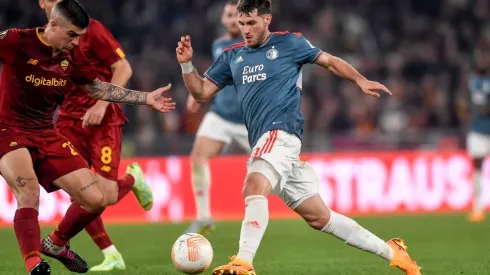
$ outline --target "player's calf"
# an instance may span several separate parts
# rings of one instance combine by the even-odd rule
[[[345,242],[346,244],[377,255],[389,261],[391,266],[395,266],[403,270],[406,274],[415,275],[420,274],[419,269],[415,262],[411,260],[406,251],[406,247],[400,239],[394,239],[386,242],[381,239],[360,225],[355,221],[345,216],[330,210],[324,203],[320,196],[317,194],[305,200],[297,207],[294,210],[313,228],[332,235]]]

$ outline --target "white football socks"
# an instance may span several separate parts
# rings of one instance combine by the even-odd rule
[[[483,197],[482,193],[481,174],[481,170],[477,168],[474,173],[473,179],[474,183],[474,194],[473,211],[482,211],[483,209],[483,204],[482,197]]]
[[[115,246],[113,245],[110,246],[104,249],[102,249],[102,252],[105,257],[107,257],[112,254],[115,253],[119,253]]]
[[[266,197],[259,195],[245,197],[246,210],[245,208],[245,217],[242,223],[239,246],[239,251],[236,258],[252,263],[268,224],[269,219],[268,202]]]
[[[197,220],[202,221],[211,220],[210,201],[210,170],[208,164],[203,165],[195,163],[192,168],[192,183],[193,187],[196,206],[196,212]]]
[[[351,219],[347,217],[330,210],[330,219],[328,223],[321,231],[331,234],[344,241],[345,243],[358,248],[364,251],[367,251],[375,254],[387,260],[391,260],[393,253],[392,248],[384,241],[367,230]]]

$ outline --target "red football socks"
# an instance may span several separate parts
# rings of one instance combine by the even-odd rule
[[[87,232],[99,248],[101,250],[105,249],[113,244],[109,236],[104,227],[103,221],[102,221],[101,217],[97,217],[96,219],[85,228]]]
[[[21,208],[16,211],[14,219],[14,228],[20,249],[23,258],[25,263],[26,268],[28,272],[37,264],[41,261],[40,254],[40,229],[38,221],[38,211],[33,208]]]
[[[131,191],[134,185],[135,181],[134,177],[133,176],[129,174],[126,174],[119,179],[118,179],[117,183],[119,188],[118,193],[118,202],[127,195],[129,191]]]
[[[49,236],[52,241],[56,245],[61,247],[66,245],[70,239],[76,235],[97,218],[102,213],[90,213],[83,209],[77,202],[73,202],[67,211],[65,215],[59,224],[53,232]]]

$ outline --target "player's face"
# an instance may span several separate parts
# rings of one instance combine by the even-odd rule
[[[81,29],[70,23],[64,24],[59,24],[55,21],[51,20],[50,23],[51,34],[50,37],[50,42],[53,47],[54,48],[61,51],[71,50],[71,49],[79,44],[79,40],[80,36],[86,32],[86,29]]]
[[[232,36],[236,36],[240,34],[240,30],[238,26],[237,19],[237,5],[233,4],[227,4],[224,8],[224,10],[222,16],[222,23],[225,28],[226,28],[227,32],[231,34]]]
[[[269,14],[265,15],[258,15],[257,10],[253,11],[255,12],[249,14],[241,13],[238,14],[238,21],[239,27],[241,31],[245,42],[247,46],[251,48],[260,46],[260,45],[266,38],[265,36],[273,16]]]
[[[51,14],[52,8],[53,10],[54,5],[61,1],[62,0],[40,0],[38,1],[41,8],[44,9],[45,12],[47,16],[48,20],[49,20]]]

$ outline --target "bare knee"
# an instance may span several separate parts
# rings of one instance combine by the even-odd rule
[[[100,193],[95,193],[89,198],[84,199],[80,204],[87,212],[93,213],[102,212],[106,207],[108,205],[105,196],[104,196],[101,191]]]
[[[329,223],[331,215],[331,211],[325,204],[320,196],[317,194],[305,200],[293,210],[300,215],[308,224],[311,227],[317,230],[322,230]]]
[[[108,205],[108,200],[103,188],[101,188],[99,181],[95,181],[88,185],[87,184],[88,189],[80,191],[84,194],[82,194],[81,199],[79,203],[85,210],[91,213],[102,212]]]
[[[97,174],[97,178],[98,180],[102,190],[105,195],[107,201],[106,204],[109,205],[113,205],[117,203],[118,199],[118,192],[119,194],[118,186],[117,182],[105,178]]]
[[[205,154],[204,154],[202,150],[198,150],[194,149],[191,153],[190,157],[193,165],[206,165],[208,162],[210,158],[210,156],[208,156]]]
[[[256,195],[268,196],[272,190],[272,187],[268,179],[262,174],[257,172],[253,172],[248,175],[245,181],[244,188],[243,186],[242,193],[243,197],[245,198],[249,196]]]
[[[304,220],[308,223],[308,225],[314,229],[318,230],[322,230],[328,223],[330,218],[330,212],[328,211],[329,212],[325,212],[319,215],[309,215],[303,216]]]

